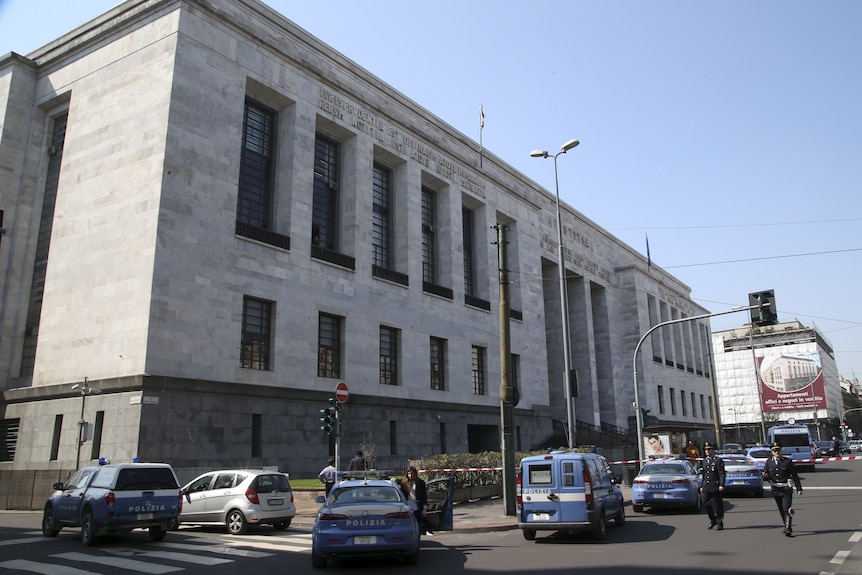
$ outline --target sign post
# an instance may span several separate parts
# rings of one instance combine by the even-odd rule
[[[338,469],[339,465],[341,426],[341,406],[348,401],[349,395],[348,385],[344,382],[338,382],[335,389],[336,425],[335,456],[336,466],[336,470]]]

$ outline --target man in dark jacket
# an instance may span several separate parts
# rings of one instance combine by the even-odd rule
[[[706,508],[710,521],[708,529],[715,528],[720,531],[724,529],[723,522],[724,511],[723,502],[723,492],[725,488],[726,473],[723,460],[715,454],[715,445],[707,441],[704,445],[705,456],[703,462],[702,473],[703,477],[701,489],[703,506]]]
[[[772,493],[781,516],[784,527],[784,534],[788,537],[792,537],[792,520],[794,512],[792,505],[794,487],[800,497],[803,491],[799,477],[791,459],[781,455],[781,446],[775,443],[771,447],[772,457],[766,461],[762,474],[764,479],[770,482]]]

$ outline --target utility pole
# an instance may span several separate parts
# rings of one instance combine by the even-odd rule
[[[494,227],[497,231],[497,242],[500,294],[499,310],[500,322],[500,354],[501,374],[500,389],[501,407],[502,473],[505,515],[513,517],[516,513],[516,497],[514,447],[514,397],[511,374],[510,308],[508,298],[507,247],[506,232],[508,227],[502,224],[498,224]]]

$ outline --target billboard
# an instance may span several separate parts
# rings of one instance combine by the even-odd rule
[[[762,408],[763,412],[796,411],[804,411],[826,408],[824,378],[821,367],[819,352],[786,353],[773,355],[765,355],[756,357],[758,378],[761,390]]]
[[[666,434],[650,434],[643,437],[644,447],[644,452],[645,456],[664,454],[671,454],[671,447],[670,436]]]

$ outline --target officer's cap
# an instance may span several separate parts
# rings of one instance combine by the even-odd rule
[[[710,449],[715,449],[715,445],[712,443],[707,441],[707,442],[704,443],[704,448],[705,450]]]
[[[771,446],[771,449],[774,450],[781,450],[781,446],[777,443],[773,443]]]

